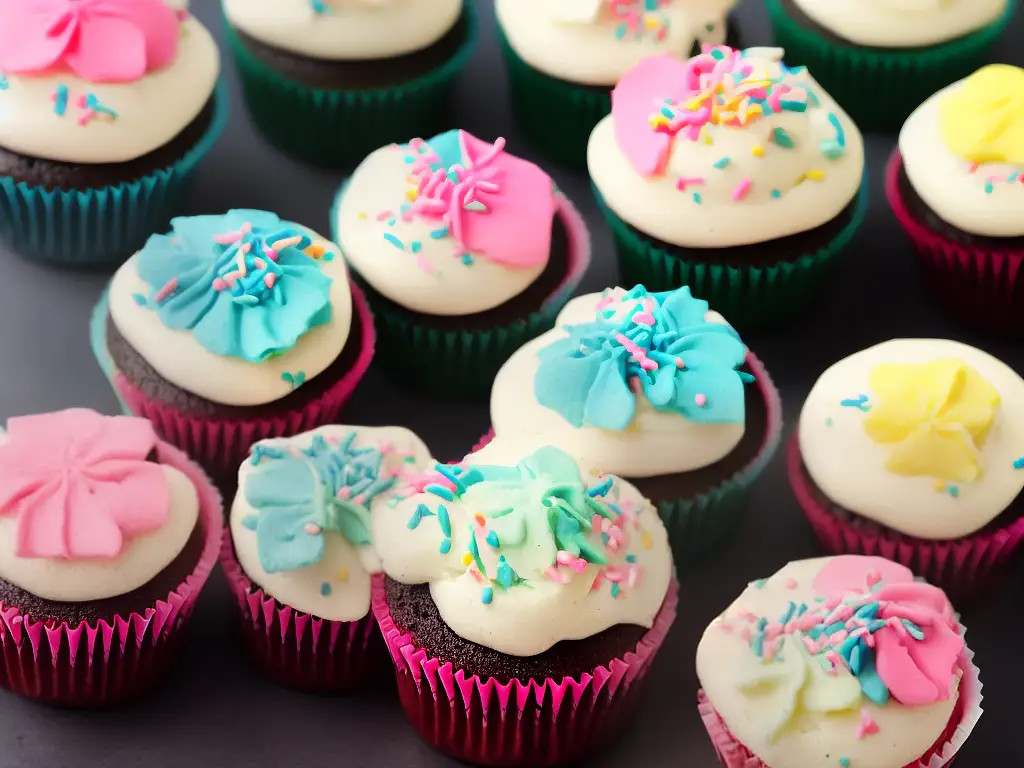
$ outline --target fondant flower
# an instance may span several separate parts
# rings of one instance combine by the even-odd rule
[[[89,410],[77,409],[47,414],[9,419],[6,436],[0,443],[0,515],[17,515],[15,555],[28,558],[114,558],[122,551],[126,539],[156,530],[167,522],[170,504],[170,491],[162,466],[146,460],[156,447],[156,438],[149,421],[124,417],[105,417]]]
[[[596,322],[565,327],[569,336],[539,351],[540,364],[535,379],[535,394],[539,403],[558,412],[574,427],[590,426],[613,430],[626,430],[634,418],[637,394],[641,394],[658,410],[678,413],[692,421],[710,423],[742,423],[745,415],[744,384],[751,377],[736,370],[745,360],[746,349],[733,327],[705,320],[709,303],[693,298],[688,287],[671,292],[650,294],[640,285],[625,294],[618,310],[602,309]]]
[[[961,360],[943,359],[923,364],[894,363],[877,365],[870,371],[869,382],[875,396],[864,422],[864,429],[872,440],[892,447],[885,468],[903,476],[926,476],[953,482],[971,482],[980,475],[980,450],[992,424],[1000,401],[999,393],[976,371]]]
[[[17,74],[37,74],[64,65],[76,75],[91,82],[131,82],[139,79],[148,71],[168,65],[175,59],[180,35],[180,24],[175,12],[159,0],[16,0],[0,3],[0,71]]]
[[[219,355],[239,357],[254,363],[292,348],[302,334],[331,320],[330,279],[322,273],[317,260],[303,251],[311,246],[310,239],[296,228],[283,224],[276,215],[260,211],[234,210],[225,215],[178,218],[172,221],[173,234],[152,236],[137,258],[137,272],[153,291],[148,300],[166,326],[178,330],[191,330],[200,345]]]

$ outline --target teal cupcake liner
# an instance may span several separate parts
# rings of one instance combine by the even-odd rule
[[[962,37],[933,46],[897,49],[840,45],[803,26],[787,14],[780,0],[765,0],[773,29],[774,43],[785,50],[785,61],[790,66],[805,65],[814,78],[851,117],[863,131],[895,130],[899,128],[914,109],[933,94],[990,62],[988,55],[1017,9],[1018,0],[1008,0],[1005,12],[990,25]]]
[[[467,25],[466,37],[460,49],[442,65],[403,84],[386,88],[362,90],[328,90],[311,88],[291,80],[254,57],[225,18],[224,34],[240,74],[247,107],[254,124],[272,145],[300,160],[321,166],[352,167],[375,149],[388,144],[407,141],[410,137],[434,135],[450,128],[449,109],[457,75],[467,63],[475,47],[478,35],[477,11],[473,0],[465,0],[461,23]]]
[[[12,177],[0,177],[0,239],[13,251],[25,257],[59,266],[86,268],[120,263],[144,245],[153,232],[167,231],[170,220],[180,212],[195,168],[221,134],[229,115],[227,89],[221,84],[216,87],[213,119],[204,137],[171,166],[154,172],[134,181],[100,188],[76,190],[49,189],[24,183]]]
[[[91,313],[89,325],[90,344],[94,355],[104,375],[110,384],[113,391],[117,397],[123,414],[129,416],[134,415],[129,409],[114,384],[115,365],[108,349],[106,338],[107,319],[109,311],[108,291],[105,289]]]
[[[641,236],[609,208],[597,188],[593,188],[600,210],[612,231],[623,286],[643,285],[650,291],[673,290],[685,285],[690,287],[693,295],[709,302],[712,308],[724,315],[732,325],[744,329],[775,325],[804,309],[818,297],[836,258],[844,249],[863,222],[868,204],[868,180],[865,172],[850,221],[838,235],[815,251],[791,260],[768,264],[735,266],[725,263],[687,259],[663,250]],[[698,251],[688,250],[688,255]]]

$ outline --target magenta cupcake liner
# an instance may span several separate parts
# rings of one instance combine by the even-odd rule
[[[375,583],[371,605],[393,659],[401,702],[411,723],[429,744],[458,760],[486,766],[551,766],[575,762],[607,745],[623,728],[637,706],[647,671],[675,618],[678,600],[678,584],[673,580],[652,627],[640,640],[635,650],[576,678],[512,681],[506,684],[492,678],[484,680],[455,668],[451,662],[443,662],[415,645],[410,635],[395,625],[390,614],[382,581]]]
[[[980,596],[1024,542],[1024,517],[999,530],[980,532],[962,538],[949,540],[928,540],[912,537],[872,523],[869,529],[839,516],[821,496],[803,465],[798,435],[794,435],[788,449],[788,472],[791,486],[821,546],[830,553],[880,556],[901,564],[962,602]]]
[[[19,695],[50,704],[75,707],[96,707],[114,705],[142,694],[159,681],[175,657],[182,638],[182,630],[192,614],[201,591],[216,562],[223,532],[222,497],[207,476],[178,449],[162,442],[156,446],[159,461],[183,472],[195,484],[200,500],[200,523],[203,527],[204,547],[195,568],[177,588],[143,612],[74,626],[49,619],[40,621],[12,606],[0,603],[0,685]]]
[[[1024,256],[1024,249],[1017,245],[1009,245],[1001,249],[990,249],[991,238],[980,238],[974,243],[957,243],[913,216],[903,199],[899,186],[899,179],[903,167],[901,154],[897,148],[888,160],[885,176],[885,190],[891,208],[918,255],[925,279],[934,298],[948,313],[964,323],[999,333],[1021,335],[1024,331],[1024,298],[1017,288]],[[1018,237],[1010,242],[1021,242]]]
[[[299,690],[318,693],[346,692],[362,687],[375,678],[383,678],[388,672],[387,653],[372,612],[355,622],[330,621],[297,610],[276,601],[247,577],[237,559],[230,533],[226,532],[220,554],[220,561],[236,604],[243,642],[250,656],[268,675],[281,684]],[[382,580],[383,576],[376,576],[373,581]]]
[[[234,476],[253,443],[266,438],[291,436],[334,422],[368,368],[373,357],[376,339],[371,311],[360,289],[350,281],[354,311],[358,313],[361,323],[360,353],[356,363],[348,372],[318,398],[308,402],[300,409],[282,413],[271,418],[235,419],[205,418],[184,413],[165,403],[151,399],[117,370],[113,375],[113,386],[131,414],[150,420],[160,437],[184,450],[218,479]]]

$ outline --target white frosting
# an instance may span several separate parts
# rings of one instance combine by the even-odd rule
[[[714,248],[758,244],[816,228],[837,216],[857,194],[865,168],[862,135],[849,117],[805,70],[792,77],[812,90],[821,105],[809,105],[805,112],[782,111],[747,123],[744,127],[708,125],[706,129],[714,144],[690,140],[680,133],[674,140],[665,174],[646,177],[638,173],[617,144],[612,115],[606,117],[595,127],[588,144],[588,166],[591,178],[610,209],[628,223],[658,240],[685,247]],[[835,113],[845,134],[845,153],[837,159],[826,158],[819,149],[821,142],[834,139],[836,131],[829,121],[829,113]],[[772,76],[779,76],[780,49],[755,49],[757,56],[746,59]],[[776,127],[785,130],[793,140],[793,148],[781,148],[770,140]],[[701,178],[703,182],[680,191],[676,184],[680,178]],[[737,202],[732,196],[745,178],[751,181],[748,192]],[[805,173],[824,170],[822,180],[802,180]],[[752,154],[757,146],[765,150],[762,158]],[[729,158],[728,166],[716,168],[723,158]],[[771,197],[772,189],[781,192],[780,198]],[[693,199],[694,192],[700,195],[700,204]]]
[[[318,14],[311,0],[222,0],[224,12],[231,25],[261,43],[309,58],[325,60],[363,60],[392,58],[424,49],[438,41],[454,26],[462,11],[463,0],[322,0],[326,10]]]
[[[66,559],[20,557],[14,554],[17,531],[17,516],[6,515],[0,517],[0,578],[42,599],[63,602],[80,602],[104,599],[126,594],[148,583],[175,560],[185,547],[198,522],[199,500],[197,491],[187,476],[178,470],[165,465],[163,469],[170,488],[170,507],[166,523],[156,531],[130,538],[121,553],[115,558]],[[0,441],[7,437],[0,432]]]
[[[455,248],[452,237],[433,238],[430,233],[442,228],[440,221],[417,216],[406,222],[398,213],[404,191],[415,187],[407,183],[410,168],[404,161],[405,153],[398,144],[377,149],[361,163],[352,176],[337,207],[335,226],[341,249],[353,267],[377,292],[407,309],[432,315],[461,316],[488,310],[501,305],[523,292],[540,276],[546,267],[546,261],[530,267],[515,269],[494,263],[479,253]],[[406,246],[402,250],[384,238],[386,232],[396,237]],[[459,257],[463,252],[470,255],[471,263],[467,264]],[[411,252],[413,241],[421,244],[418,253]],[[383,212],[396,213],[394,217],[379,218]]]
[[[808,673],[816,675],[815,686],[857,685],[845,667],[833,678],[803,651],[803,644],[787,640],[781,651],[781,660],[766,666],[751,650],[749,642],[735,632],[725,631],[723,620],[746,611],[771,619],[783,614],[790,602],[814,604],[815,593],[810,584],[830,559],[820,558],[790,563],[769,579],[750,586],[705,632],[697,648],[696,667],[701,686],[733,735],[765,764],[779,768],[837,768],[840,756],[848,758],[851,767],[897,768],[916,763],[943,732],[956,705],[959,677],[951,676],[951,695],[947,700],[920,706],[904,706],[893,700],[879,708],[865,697],[856,709],[825,714],[800,711],[795,722],[772,740],[767,725],[780,719],[780,696],[799,696],[801,663],[808,663]],[[879,726],[879,732],[857,739],[862,707]],[[754,695],[749,688],[769,674],[777,675],[774,686]]]
[[[1008,0],[792,0],[814,22],[855,45],[891,48],[923,47],[941,43],[966,35],[992,23],[1005,11]]]
[[[899,147],[905,171],[913,188],[925,203],[944,221],[971,234],[995,237],[1024,237],[1024,184],[1009,182],[1024,173],[1024,166],[1001,163],[985,163],[974,168],[973,164],[950,150],[940,135],[940,104],[944,98],[961,87],[964,81],[958,81],[930,97],[911,114],[900,132]]]
[[[555,328],[520,348],[500,369],[491,388],[491,420],[496,436],[521,438],[535,447],[544,444],[556,445],[585,465],[628,478],[639,478],[689,471],[710,465],[728,455],[739,443],[744,433],[744,424],[712,424],[691,422],[681,414],[656,410],[642,394],[638,396],[633,424],[629,430],[613,431],[587,426],[576,428],[554,410],[545,407],[536,401],[534,383],[539,364],[538,351],[566,337],[564,326],[594,321],[602,294],[596,293],[574,298],[558,315]],[[717,312],[707,312],[706,319],[710,322],[727,323]]]
[[[189,17],[182,24],[182,34],[176,57],[170,65],[150,72],[137,81],[129,83],[92,83],[66,72],[28,76],[7,74],[8,87],[0,92],[0,147],[28,156],[73,163],[100,164],[126,162],[142,156],[169,143],[200,114],[214,90],[220,71],[219,51],[211,35],[195,18]],[[83,125],[78,122],[83,113],[77,105],[78,99],[93,93],[101,104],[117,113],[117,119],[96,118]],[[68,87],[67,109],[63,116],[56,114],[53,98],[60,84]]]
[[[115,327],[132,348],[146,360],[161,377],[178,387],[213,402],[238,406],[260,405],[281,399],[292,392],[292,385],[281,374],[303,371],[307,383],[330,366],[345,347],[352,324],[352,300],[345,262],[336,246],[310,229],[290,223],[335,255],[329,260],[321,258],[318,263],[323,273],[332,279],[329,295],[332,306],[332,318],[330,322],[312,329],[302,335],[290,350],[258,362],[215,354],[198,343],[191,331],[168,328],[153,309],[139,305],[134,298],[135,294],[150,295],[152,289],[139,275],[136,268],[137,254],[124,263],[113,276],[109,292],[109,312]]]
[[[522,59],[535,69],[562,80],[584,84],[613,86],[622,74],[646,56],[667,52],[681,58],[688,57],[695,42],[721,45],[726,39],[726,17],[738,0],[670,0],[649,17],[664,20],[665,35],[659,40],[652,29],[640,36],[628,32],[620,38],[616,33],[622,22],[614,16],[610,0],[495,0],[496,17],[511,46]]]
[[[634,554],[642,570],[636,584],[613,598],[607,580],[598,590],[590,590],[599,569],[592,564],[566,584],[559,584],[543,574],[555,561],[556,549],[553,538],[535,537],[545,544],[534,547],[494,549],[479,539],[479,555],[493,579],[500,553],[519,576],[529,580],[529,586],[494,587],[493,602],[485,605],[481,598],[482,585],[468,571],[462,560],[468,546],[470,525],[475,511],[488,508],[488,483],[471,486],[458,501],[448,502],[430,494],[417,494],[391,508],[374,506],[374,538],[385,572],[395,580],[410,584],[429,583],[432,597],[444,622],[460,637],[510,656],[532,656],[542,653],[560,641],[588,638],[620,623],[650,628],[663,602],[673,574],[672,557],[665,530],[656,510],[634,487],[617,478],[605,501],[617,500],[618,506],[637,515],[639,529],[627,525],[628,544],[616,553],[605,551],[598,532],[589,537],[615,566],[627,566],[625,555]],[[453,536],[450,552],[444,556],[438,551],[443,536],[436,517],[426,517],[412,530],[407,523],[420,503],[434,510],[440,501],[449,511]],[[518,462],[524,455],[495,449],[466,458],[467,464],[497,461],[506,466]],[[602,478],[586,473],[584,479],[589,488],[602,483]],[[567,576],[571,573],[565,566],[559,570]]]
[[[954,539],[978,531],[1004,511],[1024,487],[1024,470],[1014,469],[1013,462],[1024,453],[1024,380],[1007,365],[984,352],[957,342],[944,340],[900,339],[879,344],[839,361],[823,373],[810,392],[801,412],[799,434],[801,451],[808,473],[824,495],[840,506],[897,531],[926,540]],[[975,481],[956,484],[957,497],[937,487],[935,478],[923,476],[909,477],[889,471],[884,466],[893,446],[875,443],[863,429],[865,413],[856,407],[840,405],[841,401],[867,395],[869,406],[874,395],[868,383],[871,369],[879,363],[924,363],[948,357],[966,362],[997,390],[1001,400],[992,426],[979,452],[980,477]]]
[[[380,570],[379,560],[373,548],[368,546],[356,547],[349,543],[340,532],[324,532],[325,554],[319,563],[296,570],[268,573],[259,562],[256,533],[242,522],[261,513],[247,502],[245,490],[248,478],[260,468],[247,459],[240,467],[238,490],[230,515],[230,528],[237,558],[245,574],[274,599],[299,611],[333,621],[357,621],[368,613],[370,601],[371,576]],[[426,446],[412,431],[401,427],[363,427],[331,425],[290,438],[259,441],[256,446],[297,449],[308,448],[316,434],[328,440],[345,438],[354,431],[358,434],[354,448],[390,446],[395,450],[385,453],[382,470],[420,473],[430,469],[434,463]],[[381,494],[377,502],[392,498],[387,494]],[[411,456],[412,461],[405,461],[404,456]],[[322,589],[324,584],[329,585],[329,590]]]

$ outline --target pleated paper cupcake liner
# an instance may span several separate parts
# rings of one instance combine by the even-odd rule
[[[791,486],[822,548],[831,554],[851,554],[881,556],[905,566],[930,583],[943,589],[957,605],[966,605],[982,597],[1024,542],[1024,517],[999,530],[979,532],[962,538],[949,540],[928,540],[911,537],[873,523],[867,525],[848,514],[840,514],[824,500],[804,467],[797,434],[788,445],[788,472]]]
[[[902,159],[898,149],[890,157],[886,170],[886,195],[893,211],[916,251],[927,286],[934,299],[949,315],[966,324],[989,332],[1014,336],[1024,335],[1024,282],[1018,282],[1024,257],[1024,248],[1009,243],[1005,249],[993,250],[982,245],[953,241],[913,216],[902,196],[899,181],[902,170]]]
[[[684,285],[690,286],[694,296],[706,300],[740,330],[778,325],[798,314],[820,296],[834,263],[863,222],[868,203],[868,185],[866,173],[856,200],[853,215],[847,226],[829,242],[825,242],[815,251],[791,260],[760,265],[733,265],[713,261],[714,251],[709,251],[707,261],[684,258],[663,249],[641,236],[611,210],[595,186],[594,193],[602,213],[612,231],[623,285],[641,285],[652,291],[674,290]],[[699,251],[689,250],[688,255]]]
[[[389,87],[363,90],[328,90],[312,88],[291,80],[254,57],[225,18],[224,35],[240,74],[248,110],[255,125],[273,145],[299,159],[318,166],[352,167],[372,151],[391,142],[403,142],[411,137],[435,135],[450,127],[449,114],[456,78],[467,63],[475,47],[478,35],[477,11],[474,0],[465,0],[462,23],[467,27],[465,39],[459,49],[442,65],[405,83]]]
[[[86,268],[119,264],[142,247],[153,232],[168,231],[170,219],[180,212],[195,168],[212,147],[226,124],[229,112],[226,86],[222,84],[216,88],[214,114],[209,128],[203,138],[171,166],[151,173],[132,182],[92,189],[61,190],[30,185],[10,177],[0,177],[0,237],[11,250],[27,258],[69,268]]]
[[[790,66],[806,66],[814,78],[851,117],[863,132],[897,130],[916,107],[938,91],[989,63],[991,50],[1005,30],[1017,7],[1017,0],[1009,0],[1006,11],[992,24],[962,37],[936,45],[914,48],[884,48],[837,44],[789,17],[780,0],[765,0],[773,30],[774,44],[785,50],[785,61]]]
[[[173,591],[143,612],[73,625],[48,619],[39,620],[0,600],[0,685],[19,695],[50,704],[75,707],[99,707],[115,705],[145,693],[161,679],[175,660],[185,627],[217,559],[223,532],[222,498],[209,479],[183,452],[165,443],[157,443],[158,461],[183,472],[192,482],[199,494],[201,527],[205,538],[202,553],[192,572]]]
[[[633,651],[573,678],[501,682],[469,675],[416,646],[410,635],[394,623],[387,604],[383,582],[375,584],[371,607],[379,623],[394,663],[401,702],[412,725],[429,744],[458,760],[484,766],[552,766],[573,763],[603,748],[624,730],[636,708],[651,663],[676,616],[679,585],[673,580],[653,625]]]

